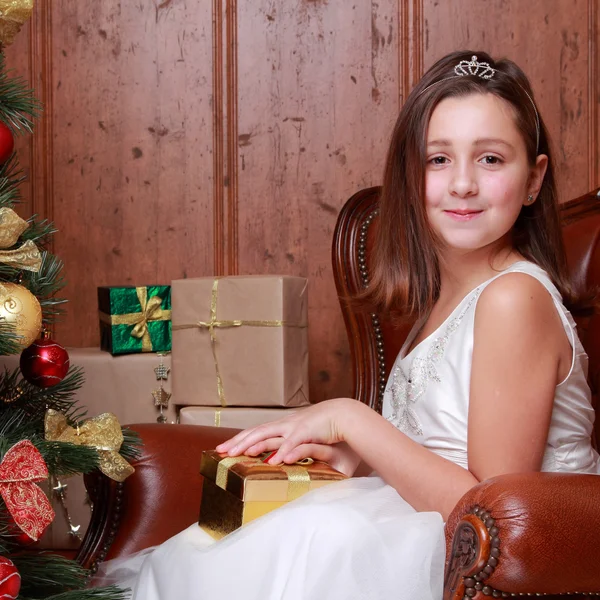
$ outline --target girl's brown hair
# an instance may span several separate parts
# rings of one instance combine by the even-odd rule
[[[430,118],[436,106],[445,98],[467,96],[475,93],[492,94],[508,102],[513,108],[516,124],[524,139],[529,163],[533,166],[539,153],[548,155],[548,166],[538,197],[534,203],[523,207],[513,228],[514,248],[527,259],[543,267],[561,293],[567,307],[575,301],[569,280],[560,224],[553,164],[546,128],[541,117],[535,112],[533,91],[526,76],[516,64],[506,59],[494,61],[486,52],[461,51],[448,54],[430,68],[407,98],[395,125],[388,153],[379,205],[378,233],[375,243],[369,287],[362,298],[371,307],[402,316],[421,315],[430,309],[438,297],[440,282],[437,239],[427,220],[424,201],[425,190],[426,136]],[[487,62],[495,71],[493,78],[485,79],[475,76],[455,76],[454,67],[462,60],[470,61],[474,55],[481,62]]]

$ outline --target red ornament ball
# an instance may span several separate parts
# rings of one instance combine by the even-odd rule
[[[31,538],[28,534],[21,530],[14,520],[11,520],[7,525],[8,532],[8,536],[11,542],[19,546],[30,546],[37,543],[36,541]]]
[[[8,160],[12,154],[14,149],[14,138],[12,133],[10,129],[2,122],[0,122],[0,164],[4,164]]]
[[[0,600],[13,600],[18,597],[21,585],[21,577],[15,565],[7,558],[0,556]]]
[[[48,388],[53,386],[63,380],[67,373],[70,365],[69,356],[65,348],[51,339],[42,338],[36,340],[20,354],[20,369],[25,379],[29,382],[41,388]]]

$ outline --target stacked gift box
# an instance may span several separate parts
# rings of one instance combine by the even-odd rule
[[[246,428],[277,419],[308,404],[307,282],[305,278],[286,276],[235,276],[219,278],[199,278],[176,280],[172,282],[173,323],[173,392],[176,403],[182,407],[179,414],[181,423],[239,428]]]

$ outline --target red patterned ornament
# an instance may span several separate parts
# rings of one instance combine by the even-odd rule
[[[0,164],[4,164],[8,160],[12,154],[14,149],[14,138],[12,133],[10,129],[2,122],[0,122]]]
[[[16,599],[19,593],[21,585],[21,577],[15,565],[7,558],[0,556],[0,600],[12,600]]]
[[[43,458],[38,449],[28,440],[22,440],[11,447],[5,454],[0,465],[0,494],[8,510],[18,527],[29,536],[32,540],[37,541],[54,518],[55,514],[48,499],[40,487],[34,483],[48,479],[48,470]]]
[[[64,347],[50,339],[45,338],[41,338],[36,340],[21,353],[20,362],[20,369],[25,379],[32,384],[42,388],[48,388],[53,386],[63,380],[69,369],[70,363],[68,354]]]

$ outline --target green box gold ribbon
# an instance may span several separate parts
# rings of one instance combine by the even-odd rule
[[[146,286],[144,287],[106,287],[98,289],[99,307],[99,315],[102,333],[102,348],[114,354],[171,351],[171,309],[170,286]]]

